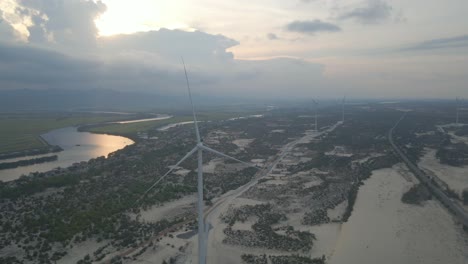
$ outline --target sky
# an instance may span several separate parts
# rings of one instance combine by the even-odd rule
[[[179,95],[185,92],[183,71],[181,57],[185,60],[194,92],[201,95],[230,96],[253,98],[341,98],[344,94],[349,98],[441,98],[468,97],[468,20],[466,16],[468,1],[460,0],[245,0],[230,1],[210,0],[173,0],[169,1],[147,0],[106,0],[96,1],[74,0],[0,0],[0,90],[23,89],[106,89]]]

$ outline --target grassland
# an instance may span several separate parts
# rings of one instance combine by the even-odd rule
[[[10,152],[43,147],[47,145],[40,137],[40,135],[54,129],[70,126],[75,126],[84,124],[104,122],[115,120],[122,117],[113,115],[79,114],[0,114],[0,153],[6,153]]]
[[[145,131],[168,124],[193,120],[192,116],[188,114],[177,115],[171,119],[124,124],[103,124],[106,122],[124,119],[138,118],[138,116],[122,116],[107,114],[71,113],[39,113],[37,114],[0,114],[0,154],[29,149],[40,148],[48,145],[40,137],[40,135],[54,129],[70,126],[77,126],[89,124],[94,124],[96,125],[86,126],[83,130],[95,133],[120,135],[127,136],[135,136],[137,132]],[[199,113],[197,118],[201,121],[214,120],[223,120],[235,117],[257,113],[259,112],[239,112],[211,111]]]
[[[192,121],[193,117],[190,115],[180,115],[168,119],[162,120],[143,122],[124,124],[104,124],[85,128],[85,130],[90,132],[97,133],[109,134],[126,136],[130,136],[134,135],[138,132],[145,131],[173,123],[183,122],[188,121]],[[210,121],[224,120],[235,117],[246,116],[255,113],[248,113],[244,112],[240,113],[228,112],[204,112],[196,114],[199,121],[205,121],[212,120]]]

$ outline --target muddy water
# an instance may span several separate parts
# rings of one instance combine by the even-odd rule
[[[85,132],[78,132],[75,127],[68,127],[54,130],[42,135],[43,139],[47,141],[51,145],[58,145],[65,150],[61,152],[42,155],[23,157],[21,159],[26,159],[36,158],[42,156],[57,155],[58,159],[55,161],[32,165],[19,167],[14,169],[0,170],[0,181],[10,181],[18,178],[22,175],[26,175],[32,172],[45,172],[61,166],[63,168],[70,166],[74,163],[89,160],[101,156],[107,156],[108,154],[123,148],[126,146],[134,143],[133,141],[127,138],[119,136],[96,134]]]

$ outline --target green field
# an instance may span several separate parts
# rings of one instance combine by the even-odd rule
[[[75,126],[89,124],[94,124],[117,120],[137,118],[136,116],[121,116],[105,114],[95,114],[76,113],[72,114],[0,114],[0,153],[6,153],[43,147],[47,144],[41,140],[40,135],[45,133],[51,130],[69,126]],[[163,120],[123,124],[105,124],[87,127],[83,130],[95,133],[110,134],[128,136],[134,136],[137,132],[144,131],[168,124],[193,120],[192,115],[180,115],[169,119]],[[225,120],[233,117],[244,116],[255,113],[253,112],[232,112],[215,111],[211,112],[204,112],[197,114],[200,121],[214,120]]]
[[[95,133],[99,133],[129,136],[136,134],[138,132],[156,128],[161,127],[168,124],[189,121],[193,121],[193,116],[189,115],[181,115],[169,119],[153,121],[133,123],[127,124],[110,124],[102,125],[94,127],[86,128],[85,130]],[[245,116],[254,113],[248,113],[244,112],[240,113],[224,112],[204,112],[197,114],[198,121],[205,121],[210,120],[215,121],[220,120],[224,120],[235,117],[241,116]]]
[[[111,121],[123,117],[112,115],[93,115],[85,114],[81,115],[51,114],[2,114],[0,117],[0,153],[5,153],[29,149],[38,148],[46,146],[46,143],[41,140],[40,135],[54,129],[70,126]]]

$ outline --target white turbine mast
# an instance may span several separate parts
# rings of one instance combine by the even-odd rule
[[[458,126],[459,122],[459,107],[460,101],[459,97],[456,97],[456,123]]]
[[[318,132],[317,119],[317,114],[318,102],[316,100],[312,99],[312,100],[314,104],[314,108],[315,124],[315,132]]]
[[[344,96],[342,100],[342,122],[344,125],[345,117],[345,106],[346,96]]]
[[[203,151],[207,151],[219,156],[253,167],[258,168],[257,166],[251,163],[245,162],[210,148],[204,145],[200,135],[197,120],[195,109],[192,98],[189,81],[184,60],[182,59],[188,92],[193,114],[194,125],[197,143],[193,149],[189,151],[186,155],[173,166],[161,177],[146,190],[142,196],[145,197],[148,193],[151,190],[183,162],[192,155],[197,152],[198,160],[198,165],[197,169],[198,175],[197,181],[198,211],[198,250],[199,264],[206,264],[206,245],[207,233],[205,229],[205,223],[203,215],[203,162],[202,155]]]

